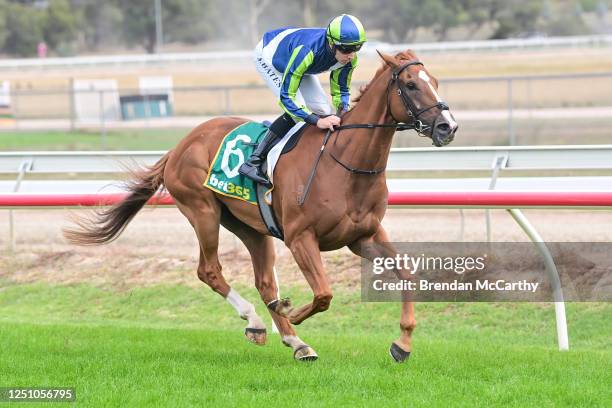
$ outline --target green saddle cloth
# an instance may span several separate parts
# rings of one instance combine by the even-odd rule
[[[204,182],[204,186],[220,194],[246,201],[257,206],[254,181],[238,173],[239,168],[252,153],[258,143],[262,140],[268,129],[267,127],[260,123],[256,122],[247,122],[234,129],[225,136],[213,160],[208,176]]]

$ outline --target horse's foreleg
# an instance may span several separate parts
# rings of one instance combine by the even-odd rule
[[[311,232],[305,231],[294,238],[289,245],[289,247],[297,263],[310,286],[314,295],[313,302],[298,308],[291,308],[287,301],[281,300],[276,300],[268,305],[272,310],[287,316],[292,324],[299,324],[310,316],[328,309],[332,299],[332,292],[325,271],[321,257],[317,240]]]
[[[408,358],[412,350],[412,334],[416,326],[416,321],[414,315],[414,302],[410,301],[407,293],[402,293],[402,304],[400,324],[401,333],[399,338],[394,341],[391,346],[390,351],[391,356],[398,362],[402,362]],[[371,261],[377,257],[395,257],[397,253],[396,249],[389,243],[389,239],[387,234],[381,224],[374,235],[357,241],[349,246],[352,252]],[[399,271],[395,270],[396,274],[402,279],[410,279],[410,275],[408,271]]]
[[[258,290],[264,303],[268,305],[276,300],[278,296],[278,289],[274,275],[274,251],[272,239],[270,236],[261,241],[268,243],[268,250],[257,246],[248,246],[253,262],[255,277],[255,283]],[[269,312],[273,320],[281,335],[282,342],[286,347],[292,347],[294,358],[299,361],[311,361],[316,360],[318,356],[314,349],[299,338],[288,319],[268,306]],[[271,252],[271,256],[266,254]]]
[[[316,360],[318,356],[314,349],[299,338],[287,317],[278,313],[270,307],[268,307],[269,312],[281,335],[282,343],[286,346],[292,348],[295,359],[299,361],[311,361]],[[254,266],[256,287],[259,291],[263,301],[267,305],[272,303],[278,298],[278,289],[274,275],[274,267],[273,262],[264,265],[256,266],[256,259],[263,259],[257,257],[255,251],[251,251]],[[266,236],[266,240],[272,242],[272,238]]]

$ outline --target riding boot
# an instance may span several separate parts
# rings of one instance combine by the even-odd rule
[[[239,167],[238,172],[242,175],[251,179],[257,183],[261,184],[270,189],[272,186],[267,176],[261,171],[260,167],[266,154],[268,153],[273,143],[277,138],[277,136],[270,128],[267,133],[248,159]]]

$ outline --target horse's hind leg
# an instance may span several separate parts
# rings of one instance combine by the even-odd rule
[[[266,341],[266,331],[264,322],[257,314],[253,305],[242,297],[235,289],[231,288],[222,275],[222,268],[218,256],[218,249],[221,208],[220,204],[213,196],[208,200],[202,199],[197,207],[188,207],[177,202],[177,205],[193,226],[200,244],[200,258],[197,273],[199,278],[227,300],[236,310],[241,318],[248,321],[246,331],[247,338],[257,344],[263,345]],[[249,333],[255,334],[249,337]]]
[[[238,220],[224,208],[221,219],[222,225],[235,234],[246,246],[251,256],[255,279],[255,284],[265,305],[277,299],[278,289],[274,275],[274,269],[275,255],[273,238],[262,234]],[[298,337],[294,329],[287,318],[280,315],[272,310],[268,309],[273,320],[280,332],[283,344],[293,349],[295,360],[304,361],[316,360],[318,357],[315,351]]]
[[[200,279],[211,287],[216,292],[223,296],[235,309],[240,317],[248,322],[245,331],[245,336],[252,342],[259,345],[264,345],[266,342],[266,327],[261,317],[257,314],[253,305],[242,297],[237,291],[228,285],[221,273],[221,266],[217,259],[215,263],[201,251],[200,254],[200,261],[197,272]]]

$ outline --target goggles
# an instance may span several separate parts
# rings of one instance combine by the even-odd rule
[[[335,44],[336,49],[342,53],[345,54],[349,54],[353,52],[356,52],[360,50],[363,44]]]

